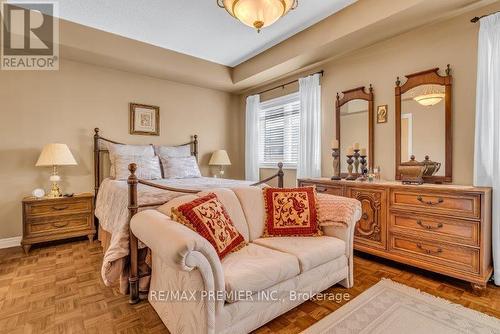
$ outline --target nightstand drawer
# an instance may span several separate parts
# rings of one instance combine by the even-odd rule
[[[78,200],[71,200],[73,201],[64,200],[36,202],[28,203],[25,208],[27,216],[31,217],[42,216],[55,216],[67,214],[72,214],[81,213],[92,212],[92,201],[87,199],[82,199]]]
[[[314,183],[300,182],[299,186],[302,187],[315,186],[316,188],[317,193],[323,193],[338,196],[343,196],[343,187],[341,186],[334,186],[319,184]]]
[[[62,219],[59,217],[52,219],[34,219],[27,222],[26,227],[27,236],[33,236],[43,234],[61,233],[65,232],[74,231],[88,230],[93,229],[93,221],[91,216],[87,214],[83,214],[81,215],[74,215],[69,217],[65,219]]]

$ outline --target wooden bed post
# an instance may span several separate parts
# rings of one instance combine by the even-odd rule
[[[281,162],[279,163],[278,164],[278,188],[284,188],[284,180],[283,163]]]
[[[193,144],[194,147],[193,154],[195,157],[197,162],[198,160],[198,136],[196,135],[194,135],[194,139]]]
[[[133,163],[129,165],[130,175],[127,182],[128,183],[129,203],[128,207],[129,213],[129,229],[130,257],[129,287],[130,298],[129,300],[130,304],[135,304],[139,302],[139,288],[138,265],[138,240],[130,228],[130,222],[132,218],[138,211],[137,191],[138,179],[135,173],[137,169],[137,165]]]
[[[99,169],[100,164],[99,143],[99,128],[95,128],[94,131],[95,132],[94,137],[94,167],[95,183],[94,187],[95,195],[94,201],[95,199],[96,201],[100,183],[100,167]]]

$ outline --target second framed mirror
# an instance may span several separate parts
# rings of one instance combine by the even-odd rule
[[[342,98],[337,92],[336,109],[336,138],[340,152],[340,176],[347,177],[351,174],[351,179],[362,173],[361,166],[352,163],[352,173],[349,173],[349,164],[347,161],[347,156],[352,154],[357,155],[366,156],[366,169],[373,169],[374,153],[374,94],[371,84],[367,93],[364,86],[348,90],[342,92]]]
[[[407,80],[403,85],[398,76],[395,89],[396,117],[396,180],[401,180],[405,183],[421,183],[426,182],[433,183],[452,182],[452,174],[452,79],[450,66],[448,65],[442,76],[439,72],[439,68],[434,68],[405,76]]]

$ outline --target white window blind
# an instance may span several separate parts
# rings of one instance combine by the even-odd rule
[[[260,103],[260,111],[259,120],[260,124],[259,143],[259,162],[261,167],[275,167],[278,162],[283,162],[286,167],[292,168],[297,167],[299,142],[300,120],[300,99],[298,93],[288,95]]]

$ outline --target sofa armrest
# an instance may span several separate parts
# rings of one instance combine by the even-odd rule
[[[150,248],[154,257],[158,257],[168,266],[175,270],[188,272],[194,269],[199,269],[203,277],[205,290],[213,290],[219,292],[225,292],[223,269],[220,260],[213,246],[205,239],[190,229],[178,223],[173,221],[167,216],[155,210],[145,210],[135,215],[131,221],[130,227],[135,236]],[[216,303],[216,309],[223,306],[223,301]]]
[[[321,225],[322,230],[326,236],[336,237],[344,241],[346,245],[345,254],[349,262],[349,276],[347,284],[347,287],[352,287],[354,283],[353,274],[353,246],[355,227],[357,222],[361,219],[362,211],[361,205],[358,201],[359,204],[353,214],[349,221],[345,223],[341,223]]]

